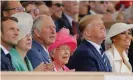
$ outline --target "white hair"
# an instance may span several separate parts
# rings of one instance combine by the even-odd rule
[[[40,32],[42,27],[42,23],[44,23],[44,17],[46,16],[42,15],[38,15],[40,16],[37,16],[33,23],[32,32],[35,28],[36,29]]]

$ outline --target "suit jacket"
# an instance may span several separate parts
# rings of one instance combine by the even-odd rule
[[[65,16],[63,12],[62,16],[63,17],[55,21],[56,28],[56,32],[60,31],[60,29],[64,27],[65,28],[69,29],[71,35],[74,35],[74,30],[66,16]],[[79,24],[77,22],[76,25],[76,29],[78,33],[78,37],[79,36],[77,40],[78,45],[79,45],[81,41],[81,37],[79,28]]]
[[[43,61],[46,65],[46,63],[50,63],[51,61],[49,54],[48,56],[49,53],[45,51],[43,47],[37,42],[34,40],[32,42],[32,49],[29,51],[28,51],[27,55],[33,67],[34,70],[39,64],[41,64]]]
[[[68,65],[67,66],[71,69],[75,69],[77,71],[107,71],[107,69],[104,63],[104,61],[99,53],[93,45],[89,42],[85,40],[83,40],[72,56],[69,61]],[[111,69],[111,66],[108,67]]]
[[[73,30],[73,28],[70,23],[66,16],[63,14],[65,13],[63,13],[61,18],[55,21],[56,28],[57,32],[62,28],[64,27],[68,29],[69,29],[70,33],[70,34],[74,35]],[[78,23],[76,23],[77,28],[76,28],[78,33],[80,33],[78,26]]]
[[[1,48],[1,71],[14,71],[15,70],[12,64],[10,59],[6,56],[3,50]]]
[[[123,59],[122,61],[122,57],[121,57],[119,52],[117,50],[113,44],[111,49],[110,47],[110,49],[106,51],[106,54],[108,58],[110,61],[112,67],[112,71],[115,72],[119,72],[117,73],[124,72],[131,72],[132,69],[130,64],[128,60],[129,60],[126,53],[124,51],[123,54]],[[124,64],[123,62],[124,59]]]

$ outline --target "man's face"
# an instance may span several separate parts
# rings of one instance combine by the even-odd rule
[[[36,8],[38,7],[34,4],[29,4],[26,8],[26,12],[32,15],[32,18],[35,19],[37,15],[38,17],[39,14],[39,9]]]
[[[51,17],[46,17],[43,21],[46,23],[42,23],[41,30],[39,34],[40,36],[40,38],[44,44],[48,46],[55,42],[56,36],[56,32],[55,28],[56,28],[54,23]]]
[[[39,11],[39,15],[46,15],[51,16],[51,14],[49,8],[45,5],[39,5],[38,7]]]
[[[65,11],[67,11],[70,15],[74,16],[75,15],[79,12],[79,8],[78,3],[77,1],[68,1],[64,2],[64,7]]]
[[[93,20],[90,24],[90,25],[86,28],[88,28],[89,35],[90,33],[90,38],[95,42],[99,44],[101,44],[103,40],[104,40],[106,36],[106,32],[105,27],[102,20],[98,19],[97,20]],[[91,27],[89,29],[88,27]]]
[[[8,3],[8,7],[9,11],[8,9],[7,13],[4,13],[4,16],[10,16],[16,13],[23,12],[24,10],[24,9],[19,1],[9,1]]]
[[[58,18],[61,18],[62,16],[63,8],[62,1],[52,1],[52,7],[50,9],[52,13],[52,18],[56,18],[54,19]]]
[[[19,31],[18,27],[17,22],[11,20],[7,20],[7,21],[2,22],[2,27],[3,25],[2,29],[3,27],[2,32],[1,39],[2,43],[8,45],[12,46],[17,44]]]
[[[105,1],[95,1],[95,11],[100,14],[102,14],[106,12],[107,12],[107,2]]]

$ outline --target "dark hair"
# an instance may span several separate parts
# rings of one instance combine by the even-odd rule
[[[4,22],[8,20],[10,20],[14,21],[18,23],[18,19],[14,17],[2,17],[1,20],[1,33],[3,30],[3,24],[2,26],[3,22]]]
[[[1,1],[1,17],[4,17],[3,12],[7,10],[9,8],[8,3],[8,1]]]
[[[52,7],[52,1],[44,1],[46,5],[46,6],[51,7]]]

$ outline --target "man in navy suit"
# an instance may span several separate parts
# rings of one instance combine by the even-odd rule
[[[3,17],[1,20],[1,25],[2,23],[1,28],[1,44],[0,48],[1,52],[1,70],[4,71],[14,71],[14,69],[11,61],[11,57],[9,51],[16,43],[17,45],[17,40],[19,31],[17,23],[18,21],[16,18],[12,17]]]
[[[48,46],[55,42],[56,36],[56,32],[55,28],[56,28],[54,23],[51,17],[46,15],[42,15],[38,16],[34,21],[33,24],[33,37],[32,48],[27,54],[27,55],[31,62],[34,69],[35,69],[40,65],[43,63],[46,64],[51,63],[51,59],[49,55],[48,48]],[[45,66],[41,68],[43,68],[43,69],[47,67]],[[38,70],[43,70],[41,69],[40,69]]]
[[[110,63],[108,59],[101,49],[101,44],[102,42],[105,38],[106,34],[105,30],[105,26],[103,25],[103,21],[101,20],[102,16],[103,15],[94,14],[96,15],[88,15],[82,18],[79,23],[79,28],[82,34],[82,38],[83,40],[74,53],[70,59],[68,65],[69,68],[74,69],[77,71],[99,71],[110,72],[111,70],[111,68]]]

